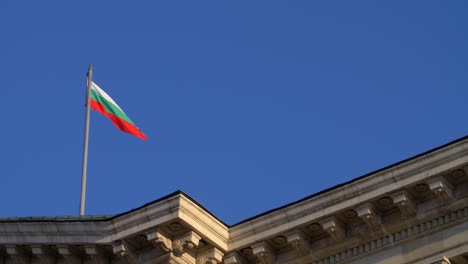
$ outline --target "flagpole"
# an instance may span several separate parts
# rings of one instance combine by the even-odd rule
[[[80,204],[80,216],[83,216],[85,212],[85,205],[86,185],[87,160],[88,152],[88,141],[89,131],[90,109],[90,100],[91,96],[90,94],[92,82],[93,67],[90,63],[88,71],[87,85],[86,108],[85,130],[84,143],[83,159],[82,174],[81,195]]]

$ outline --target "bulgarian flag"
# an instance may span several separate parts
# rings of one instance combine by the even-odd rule
[[[146,135],[141,132],[117,104],[112,98],[95,83],[91,81],[90,94],[90,105],[92,109],[99,112],[103,115],[111,119],[111,120],[116,127],[123,131],[136,136],[146,141]]]

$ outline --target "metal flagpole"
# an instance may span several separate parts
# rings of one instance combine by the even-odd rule
[[[90,94],[92,82],[92,77],[93,69],[92,65],[89,65],[87,83],[86,109],[85,131],[84,144],[83,158],[82,177],[81,191],[80,210],[80,216],[84,216],[85,206],[86,184],[87,161],[88,151],[88,139],[89,131],[90,109]]]

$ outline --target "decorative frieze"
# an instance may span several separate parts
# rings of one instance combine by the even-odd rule
[[[403,191],[396,192],[390,195],[393,201],[396,204],[400,210],[403,219],[406,219],[411,217],[415,215],[416,213],[416,206],[412,198],[409,193],[405,190],[401,190]]]
[[[342,242],[346,237],[346,233],[344,225],[337,218],[333,216],[330,217],[326,218],[325,218],[319,221],[323,228],[330,236],[334,240],[337,242]]]
[[[438,177],[427,181],[430,190],[435,194],[440,204],[445,204],[450,202],[454,198],[453,193],[452,189],[453,189],[452,185],[448,182],[442,177]]]
[[[257,257],[258,261],[262,264],[272,264],[275,262],[276,256],[273,249],[269,246],[266,242],[262,241],[251,246],[253,254]]]

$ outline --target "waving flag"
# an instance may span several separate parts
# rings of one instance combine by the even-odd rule
[[[146,135],[141,132],[130,119],[125,113],[109,95],[104,91],[95,83],[91,81],[90,100],[90,105],[92,109],[98,111],[103,115],[111,119],[115,126],[121,130],[128,133],[136,136],[146,141]]]

